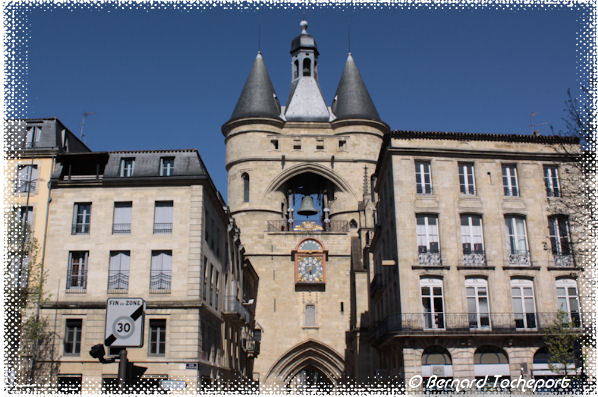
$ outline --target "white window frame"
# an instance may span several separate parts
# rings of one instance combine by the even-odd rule
[[[560,197],[561,195],[559,175],[558,168],[560,168],[556,165],[544,165],[544,178],[547,196],[548,197]]]
[[[558,255],[571,255],[571,240],[569,226],[568,221],[568,217],[563,215],[553,215],[548,217],[549,227],[549,233],[552,253]],[[566,242],[567,247],[569,252],[563,252],[563,242]],[[565,231],[565,235],[562,234],[561,226],[564,226]]]
[[[432,184],[431,167],[431,161],[417,160],[415,162],[416,190],[416,194],[427,194],[425,195],[433,194]]]
[[[516,164],[502,164],[502,172],[503,184],[504,196],[515,197],[520,195],[520,190],[518,185],[518,181],[517,168]]]
[[[579,299],[579,290],[575,279],[565,278],[563,279],[559,279],[555,281],[558,308],[567,314],[567,319],[575,326],[579,326],[581,318],[581,309]],[[577,309],[576,311],[572,311],[572,301],[576,305]],[[570,289],[574,289],[574,293],[572,294]],[[575,312],[576,318],[574,319],[573,317]]]
[[[156,319],[149,319],[149,331],[148,356],[165,356],[166,352],[166,339],[167,320],[158,318]],[[158,323],[164,327],[151,327]],[[164,350],[160,351],[160,346],[163,346]],[[153,353],[152,350],[155,346],[155,350]]]
[[[150,277],[150,292],[170,292],[172,285],[172,250],[152,250],[151,254]],[[151,284],[156,282],[156,278],[159,280],[157,288],[153,288]],[[160,280],[164,277],[165,280]]]
[[[443,280],[438,278],[422,277],[420,280],[420,290],[421,296],[423,328],[426,330],[445,329],[446,325],[443,289]],[[437,297],[440,297],[441,310],[439,312],[435,302]],[[426,308],[424,301],[428,300],[429,306],[429,312]],[[440,294],[438,295],[434,289],[440,288]],[[428,288],[428,293],[425,293],[424,289]]]
[[[15,182],[14,191],[16,193],[36,193],[36,182],[38,178],[38,168],[37,164],[17,164],[17,177]]]
[[[417,245],[418,253],[440,253],[439,228],[439,224],[438,215],[434,214],[416,214],[416,227]],[[436,243],[438,248],[436,251],[432,251],[431,248],[432,243]],[[435,225],[430,225],[430,219],[435,219],[436,221]],[[420,252],[420,247],[424,247],[425,245],[426,251],[424,252]],[[423,219],[424,223],[420,225],[418,222],[419,219]]]
[[[481,215],[473,214],[461,214],[460,217],[461,232],[462,246],[462,250],[463,254],[484,253],[484,245],[483,224],[483,220]],[[469,244],[471,249],[467,253],[465,249],[465,244]],[[479,226],[474,226],[474,218],[479,220]],[[475,250],[477,244],[481,245],[481,249]],[[463,221],[465,218],[467,221],[467,225],[463,225]],[[476,232],[476,229],[479,229],[479,233]]]
[[[26,127],[26,148],[35,148],[39,142],[40,136],[41,138],[42,126],[40,125],[31,125]]]
[[[524,216],[514,215],[505,215],[505,233],[507,245],[507,252],[510,254],[524,255],[529,256],[529,246],[527,234],[526,220]],[[519,234],[518,223],[522,223],[523,232],[523,236]],[[521,246],[522,242],[525,243],[523,247]]]
[[[515,322],[516,329],[537,329],[538,325],[537,312],[535,298],[533,281],[526,279],[519,279],[513,278],[510,283],[511,289],[512,306]],[[515,304],[516,300],[519,300],[519,307],[522,311],[517,311]],[[532,311],[530,311],[526,304],[531,302]],[[521,321],[522,327],[517,327],[517,321]],[[514,294],[515,290],[519,291],[518,296]]]
[[[465,281],[466,296],[469,324],[470,329],[491,329],[490,300],[487,280],[482,278],[467,278]],[[481,307],[484,298],[486,302],[486,312],[482,313]],[[470,312],[470,302],[475,303],[475,312]],[[472,324],[474,320],[476,324]]]
[[[82,341],[83,331],[82,333],[83,324],[83,320],[79,318],[67,318],[65,321],[65,333],[63,343],[63,352],[65,356],[80,356]],[[71,351],[66,351],[66,344],[67,342],[73,345]],[[74,323],[77,322],[77,326],[69,327],[69,323]]]
[[[89,251],[69,251],[68,266],[67,272],[66,289],[69,290],[86,290],[87,272],[89,260]],[[73,257],[74,252],[78,254],[78,255],[83,254],[83,260],[77,263],[77,270],[76,275],[73,271],[73,264],[74,266]],[[73,275],[79,280],[75,283],[73,283]]]
[[[74,209],[72,230],[72,234],[89,234],[90,232],[91,213],[92,207],[92,203],[88,202],[80,202],[78,203],[74,203]],[[88,209],[84,208],[88,206]]]
[[[462,163],[458,163],[459,177],[460,192],[463,194],[476,196],[475,174],[475,170],[474,163]]]
[[[132,177],[134,174],[135,158],[131,157],[126,157],[128,158],[121,158],[120,165],[120,177]]]
[[[175,157],[161,157],[160,160],[160,171],[159,175],[162,176],[171,176],[173,175],[174,167]]]

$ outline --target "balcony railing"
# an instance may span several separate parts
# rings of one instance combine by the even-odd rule
[[[14,179],[14,189],[15,193],[25,193],[29,192],[32,193],[36,191],[36,184],[37,180],[16,179],[15,181]]]
[[[321,224],[319,222],[311,221],[293,221],[292,223],[282,219],[280,220],[275,220],[267,221],[267,232],[304,232],[308,231],[315,232],[336,232],[345,233],[349,232],[349,222],[342,220],[332,220],[329,222],[325,222]]]
[[[508,263],[506,263],[510,266],[530,266],[531,264],[529,255],[529,251],[516,251],[508,254],[508,259],[507,257]]]
[[[131,232],[131,223],[114,223],[112,227],[112,233],[115,234],[127,234]]]
[[[154,223],[153,229],[153,233],[156,234],[165,234],[172,233],[172,223]]]
[[[575,266],[573,258],[573,256],[569,254],[564,254],[566,255],[553,253],[555,267],[573,267]]]
[[[223,312],[228,313],[234,313],[238,314],[241,319],[246,323],[249,323],[250,317],[248,310],[247,310],[235,296],[225,296],[224,303],[224,307]]]
[[[421,251],[418,255],[418,261],[420,266],[442,266],[442,261],[440,252],[429,252],[421,253]]]
[[[487,263],[485,251],[477,251],[479,252],[474,252],[465,254],[464,252],[463,257],[463,266],[479,267],[483,266],[487,266]]]
[[[116,272],[110,272],[108,279],[108,288],[107,286],[108,291],[112,291],[123,292],[128,290],[129,277],[128,273]]]
[[[391,315],[376,324],[375,331],[376,340],[389,333],[407,334],[432,332],[436,331],[449,333],[453,332],[479,332],[490,331],[494,333],[509,332],[539,331],[547,328],[554,324],[558,313],[554,312],[539,312],[535,313],[458,313],[405,313]],[[572,319],[574,327],[580,327],[580,317],[578,313],[573,313]]]
[[[90,231],[90,223],[73,223],[72,226],[72,234],[88,234]]]
[[[171,272],[166,272],[162,271],[160,272],[152,272],[150,278],[150,292],[157,293],[169,293],[171,289]]]

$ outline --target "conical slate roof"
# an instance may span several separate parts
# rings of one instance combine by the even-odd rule
[[[251,117],[259,117],[280,118],[281,108],[275,92],[264,62],[261,52],[258,52],[256,59],[250,72],[230,120]]]
[[[355,118],[381,121],[377,111],[358,70],[351,53],[349,53],[343,73],[336,91],[335,97],[331,106],[331,109],[337,119],[344,119]]]

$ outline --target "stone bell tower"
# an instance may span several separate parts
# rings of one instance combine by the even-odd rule
[[[327,106],[318,83],[318,49],[314,37],[307,33],[307,21],[300,21],[301,32],[291,43],[291,86],[286,106],[281,106],[267,71],[262,53],[258,53],[231,117],[222,127],[226,145],[226,166],[228,173],[228,202],[240,229],[246,255],[259,275],[258,297],[256,301],[256,327],[262,331],[261,350],[254,367],[254,375],[263,387],[299,388],[314,385],[334,387],[344,376],[356,376],[360,371],[357,361],[367,366],[369,358],[360,338],[360,321],[367,308],[368,276],[362,253],[369,231],[374,227],[364,211],[369,178],[373,174],[382,140],[389,129],[381,120],[353,59],[349,53],[331,107]]]

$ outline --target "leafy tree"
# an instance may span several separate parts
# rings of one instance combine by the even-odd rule
[[[575,371],[571,374],[569,372],[571,364],[576,364],[576,358],[575,345],[580,340],[582,335],[580,329],[575,326],[565,311],[559,311],[555,320],[548,329],[543,339],[550,357],[548,363],[549,368],[552,372],[566,376],[570,375],[576,375]]]

